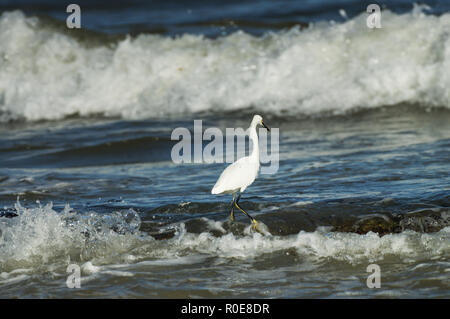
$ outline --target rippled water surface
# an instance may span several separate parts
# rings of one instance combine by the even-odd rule
[[[448,167],[450,132],[448,128],[450,114],[443,110],[425,111],[411,107],[397,107],[339,117],[286,119],[268,116],[264,121],[280,129],[280,165],[276,175],[261,175],[243,195],[241,204],[265,226],[270,234],[262,235],[251,230],[249,220],[242,214],[236,213],[237,220],[232,224],[228,221],[230,197],[210,195],[210,190],[225,164],[175,164],[170,160],[171,128],[182,126],[192,129],[193,121],[172,119],[140,121],[105,120],[70,120],[30,125],[13,124],[2,130],[0,202],[2,207],[0,256],[2,296],[57,297],[321,297],[371,296],[392,297],[448,297],[449,280],[449,202],[450,196]],[[204,117],[204,127],[224,127],[230,123],[245,127],[249,116],[221,115],[218,121],[215,116]],[[65,284],[67,266],[71,263],[79,264],[82,270],[82,289],[68,289]],[[377,263],[382,269],[382,289],[368,290],[366,266]]]

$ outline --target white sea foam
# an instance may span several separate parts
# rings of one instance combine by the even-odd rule
[[[398,234],[392,234],[383,236],[370,232],[365,235],[350,233],[342,233],[328,232],[326,228],[321,228],[313,232],[306,232],[302,231],[296,235],[286,236],[264,236],[258,233],[254,233],[250,236],[236,236],[230,233],[220,237],[216,237],[209,233],[191,234],[182,231],[177,243],[185,249],[192,249],[198,252],[213,254],[220,257],[231,258],[247,258],[286,249],[295,249],[297,253],[305,257],[314,259],[331,258],[351,263],[383,260],[387,256],[397,256],[401,258],[418,259],[429,258],[433,256],[440,258],[450,255],[450,226],[438,232],[431,234],[424,234],[408,231]]]
[[[136,230],[136,220],[132,218],[133,210],[123,213],[117,212],[110,214],[98,214],[91,212],[84,214],[75,214],[68,204],[61,212],[55,211],[52,207],[51,203],[44,206],[29,208],[23,207],[18,201],[16,207],[17,217],[11,218],[0,218],[0,272],[7,272],[19,268],[38,268],[42,265],[70,261],[74,262],[93,261],[101,263],[113,260],[126,260],[127,252],[143,241],[147,243],[153,240],[150,236],[144,236]],[[93,272],[97,269],[88,263],[83,266],[87,272]]]
[[[12,218],[0,218],[0,283],[9,282],[19,275],[28,275],[30,271],[59,267],[64,271],[68,264],[75,263],[81,265],[83,274],[91,275],[95,277],[97,273],[108,273],[112,275],[129,276],[131,273],[118,271],[113,265],[126,264],[165,266],[173,264],[185,264],[202,262],[206,256],[222,258],[250,259],[267,254],[285,251],[301,256],[299,263],[308,260],[313,262],[330,258],[352,264],[374,262],[393,256],[407,261],[424,262],[433,259],[447,260],[450,255],[450,226],[438,232],[426,234],[408,231],[398,234],[389,234],[381,237],[374,233],[362,234],[330,232],[328,228],[320,228],[313,232],[302,231],[295,235],[283,236],[262,235],[256,232],[250,232],[239,235],[228,233],[217,237],[207,230],[213,225],[215,229],[223,229],[221,222],[207,222],[208,226],[203,233],[189,233],[183,223],[174,226],[179,228],[174,238],[163,240],[156,240],[146,234],[136,231],[120,234],[111,229],[111,222],[106,218],[99,218],[99,214],[93,212],[82,215],[72,213],[68,205],[62,212],[56,212],[50,205],[28,208],[22,207],[19,202],[16,207],[19,216]]]
[[[81,266],[81,268],[82,274],[89,275],[97,272],[101,270],[101,267],[96,266],[92,264],[93,263],[89,261],[85,263]]]
[[[255,106],[262,112],[297,114],[343,113],[360,108],[373,108],[401,103],[419,104],[428,107],[439,106],[450,108],[450,32],[450,13],[437,16],[425,15],[417,8],[410,13],[399,15],[383,10],[382,29],[369,29],[366,25],[366,13],[340,24],[320,23],[304,30],[293,29],[256,37],[240,32],[216,39],[208,39],[201,36],[187,35],[175,38],[153,35],[141,35],[135,38],[127,38],[113,45],[87,47],[73,38],[44,27],[40,29],[37,18],[26,17],[19,11],[2,13],[0,19],[0,111],[2,120],[20,117],[30,120],[57,119],[76,113],[85,116],[96,113],[131,119],[190,112],[214,110],[233,110]]]

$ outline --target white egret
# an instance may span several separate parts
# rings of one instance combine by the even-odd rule
[[[239,202],[241,195],[249,185],[253,183],[257,176],[260,168],[258,136],[256,130],[257,125],[261,125],[269,131],[271,130],[265,125],[261,116],[255,114],[248,130],[250,140],[252,141],[253,147],[251,154],[248,156],[241,158],[227,167],[222,173],[211,191],[212,194],[233,194],[233,199],[231,205],[230,219],[234,222],[234,207],[236,207],[252,220],[254,230],[257,230],[258,225],[257,221],[240,207]],[[239,193],[238,198],[235,197]]]

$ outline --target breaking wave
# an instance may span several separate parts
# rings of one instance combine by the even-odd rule
[[[279,115],[315,115],[324,113],[343,114],[356,110],[401,104],[420,105],[425,108],[436,107],[450,108],[450,32],[450,13],[439,16],[426,15],[417,7],[409,13],[398,15],[387,10],[382,12],[382,29],[367,29],[365,13],[339,24],[324,22],[312,25],[302,30],[298,27],[257,37],[241,32],[214,39],[193,35],[184,35],[176,38],[143,34],[118,40],[89,45],[65,32],[55,30],[35,17],[27,17],[20,11],[2,13],[0,19],[0,122],[21,119],[29,120],[56,120],[72,115],[88,116],[96,114],[132,119],[201,112],[230,111],[255,107],[261,112]]]
[[[251,259],[266,254],[281,252],[299,256],[299,262],[309,261],[315,263],[328,258],[352,264],[370,261],[378,261],[390,257],[416,261],[434,259],[448,258],[450,251],[450,228],[446,227],[435,233],[420,233],[408,230],[401,233],[382,236],[372,232],[362,235],[351,233],[331,232],[327,227],[320,227],[314,232],[301,231],[297,234],[283,236],[263,235],[251,231],[249,226],[240,234],[225,232],[222,222],[204,219],[206,225],[201,233],[192,233],[187,231],[184,222],[169,227],[176,227],[175,237],[164,240],[158,240],[146,233],[139,230],[141,223],[138,213],[131,209],[107,214],[92,212],[81,214],[76,212],[68,205],[60,212],[55,211],[51,204],[30,208],[23,207],[18,201],[15,208],[17,217],[12,218],[0,217],[0,285],[5,280],[9,280],[28,271],[38,271],[42,268],[46,269],[52,265],[66,266],[72,262],[84,263],[86,272],[92,272],[103,265],[122,263],[182,263],[196,262],[204,256],[223,258]]]

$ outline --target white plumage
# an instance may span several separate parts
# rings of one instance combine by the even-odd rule
[[[250,139],[253,144],[253,148],[251,154],[248,156],[241,158],[229,166],[224,170],[215,184],[211,192],[213,194],[233,194],[233,198],[231,216],[232,222],[234,219],[234,205],[251,219],[255,228],[257,224],[255,220],[241,208],[238,204],[241,194],[249,186],[253,183],[257,176],[260,168],[259,155],[259,143],[256,128],[260,124],[270,131],[270,129],[265,125],[261,116],[255,114],[248,130]],[[236,194],[240,194],[236,200]]]
[[[243,157],[229,166],[223,171],[215,185],[212,190],[212,194],[232,194],[238,192],[244,192],[247,187],[253,183],[256,178],[258,174],[259,168],[259,160],[256,165],[255,165],[249,157]]]

